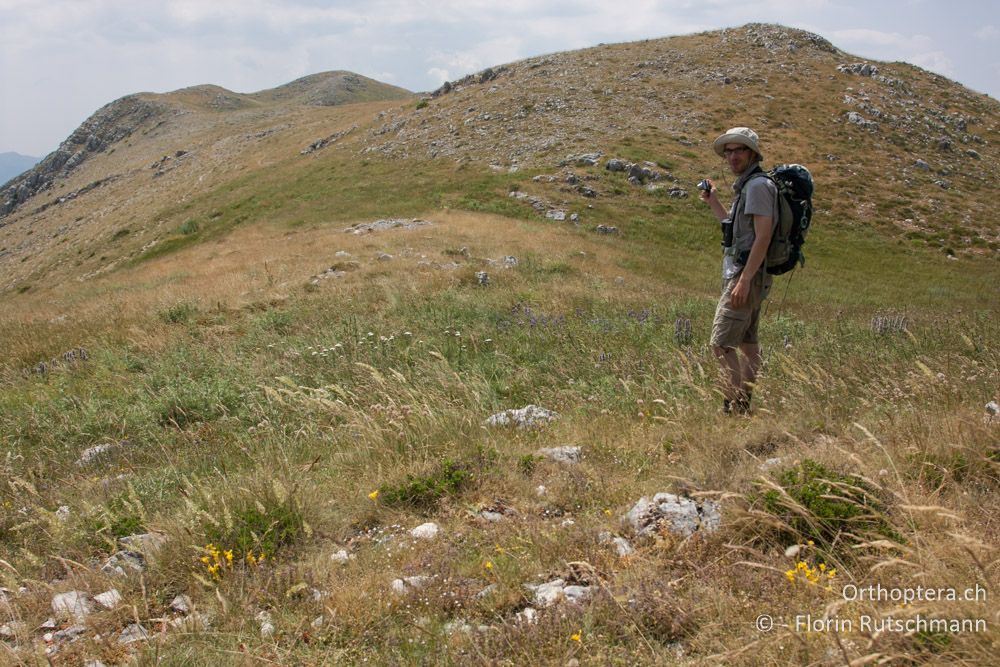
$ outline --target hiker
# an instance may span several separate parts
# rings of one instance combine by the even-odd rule
[[[733,185],[734,199],[729,212],[724,209],[710,180],[705,180],[701,196],[723,227],[723,287],[714,318],[711,344],[721,366],[725,414],[749,414],[751,410],[751,394],[761,362],[758,328],[761,306],[768,293],[773,278],[765,270],[764,262],[772,236],[776,217],[777,188],[761,168],[762,155],[757,134],[748,127],[734,127],[713,142],[714,151],[725,160],[736,179]]]

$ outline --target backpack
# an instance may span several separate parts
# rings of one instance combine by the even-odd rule
[[[812,176],[806,167],[797,164],[777,165],[764,175],[774,183],[778,191],[778,202],[779,214],[765,260],[766,272],[771,275],[781,275],[794,269],[798,263],[804,266],[805,259],[801,249],[810,226],[813,208],[811,200],[814,189]]]

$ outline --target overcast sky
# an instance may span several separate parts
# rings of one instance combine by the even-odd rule
[[[911,62],[1000,100],[1000,21],[994,0],[630,0],[621,3],[604,0],[227,0],[0,0],[0,152],[13,151],[40,157],[52,151],[90,114],[114,99],[139,91],[165,92],[208,82],[242,93],[278,86],[305,75],[330,70],[348,70],[415,91],[427,91],[474,71],[535,55],[610,43],[720,29],[755,21],[777,23],[817,32],[848,53],[878,60]]]

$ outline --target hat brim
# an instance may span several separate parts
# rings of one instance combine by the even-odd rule
[[[713,149],[720,157],[724,157],[725,144],[738,143],[749,148],[757,154],[760,159],[764,158],[758,146],[752,143],[749,138],[743,134],[725,134],[717,138],[713,144]]]

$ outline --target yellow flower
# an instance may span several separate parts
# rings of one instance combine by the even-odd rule
[[[610,516],[611,516],[612,513],[610,509],[604,509],[604,511],[605,515]]]
[[[484,568],[487,570],[492,570],[493,568],[493,563],[489,560],[487,560],[484,564]]]
[[[786,578],[792,583],[794,583],[796,579],[795,574],[795,570],[793,569],[789,569],[791,570],[788,570],[784,573]]]
[[[257,560],[258,564],[264,562],[266,555],[263,553],[261,553]]]
[[[246,561],[251,565],[255,565],[257,561],[255,557],[252,552],[249,552],[246,556]]]
[[[207,556],[202,556],[199,560],[204,564],[208,565],[211,559]]]
[[[578,630],[577,632],[570,636],[572,641],[581,642],[582,640],[582,630]]]
[[[808,546],[814,546],[814,544],[815,544],[813,540],[808,540],[807,543]]]
[[[374,490],[368,494],[368,498],[373,501],[375,501],[379,494],[379,493],[378,489]]]
[[[504,554],[505,550],[499,544],[495,544],[495,552],[498,554]]]
[[[818,567],[821,572],[825,572],[826,568],[826,567],[825,563],[820,563]]]
[[[232,550],[228,550],[224,552],[224,553],[227,563],[232,564],[233,560],[233,552]]]

